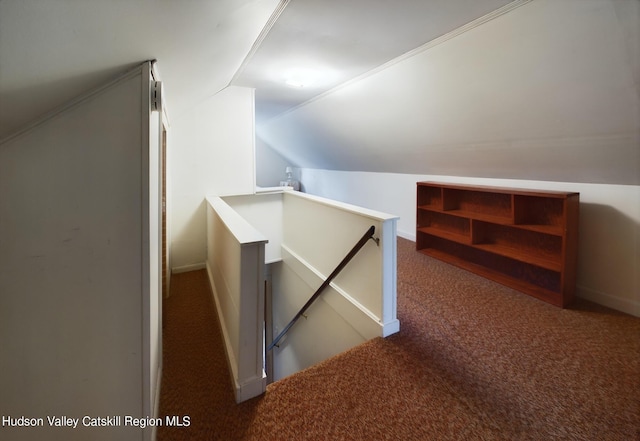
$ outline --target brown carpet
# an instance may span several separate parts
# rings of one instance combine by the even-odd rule
[[[398,313],[402,331],[386,339],[377,338],[311,368],[270,385],[265,395],[236,406],[234,400],[219,327],[204,270],[172,277],[171,296],[165,304],[164,367],[160,407],[161,415],[190,415],[191,426],[180,428],[160,427],[157,440],[573,440],[640,440],[640,319],[580,300],[564,311],[416,252],[412,241],[398,239]]]

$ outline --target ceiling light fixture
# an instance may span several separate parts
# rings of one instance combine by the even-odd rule
[[[306,67],[297,67],[284,70],[282,77],[285,84],[290,87],[299,89],[304,88],[315,88],[322,87],[333,84],[337,76],[335,70],[322,67]]]
[[[285,81],[285,84],[294,88],[304,88],[305,86],[302,82],[291,79],[289,79]]]

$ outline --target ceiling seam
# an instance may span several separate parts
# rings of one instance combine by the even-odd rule
[[[291,0],[281,0],[268,20],[239,67],[229,82],[227,87],[232,85],[242,73],[260,47],[267,36]]]
[[[276,7],[258,36],[241,64],[227,84],[220,88],[216,91],[201,99],[197,103],[193,103],[191,107],[194,107],[205,101],[210,97],[214,96],[226,89],[233,86],[236,80],[242,73],[246,66],[250,61],[253,56],[258,50],[272,28],[290,1],[291,0],[280,0],[278,6]],[[181,119],[182,115],[178,115],[177,119]]]
[[[44,113],[21,128],[4,138],[0,140],[0,146],[34,129],[60,114],[82,103],[91,99],[109,89],[122,81],[136,76],[141,74],[143,65],[152,63],[152,60],[147,60],[97,87],[89,90],[72,99],[48,112]]]
[[[475,28],[529,3],[534,0],[516,0],[508,4],[466,24],[459,27],[452,31],[445,34],[401,55],[366,72],[355,77],[305,101],[261,123],[260,126],[266,125],[295,111],[300,108],[319,100],[343,88],[353,84],[419,54],[467,32]]]

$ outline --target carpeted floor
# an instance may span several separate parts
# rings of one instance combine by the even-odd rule
[[[608,440],[640,440],[640,319],[580,300],[564,311],[416,252],[412,241],[398,239],[398,313],[402,331],[386,339],[375,339],[311,368],[270,385],[265,395],[236,406],[234,400],[220,332],[205,271],[173,275],[170,297],[165,304],[164,367],[160,406],[161,415],[189,415],[190,427],[160,427],[157,440]]]

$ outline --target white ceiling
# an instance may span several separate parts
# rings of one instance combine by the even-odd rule
[[[513,1],[509,0],[409,0],[398,1],[378,0],[291,0],[270,29],[257,51],[243,66],[232,83],[256,88],[256,116],[259,121],[270,118],[323,92],[375,68],[434,39],[450,32]]]
[[[505,0],[407,0],[390,2],[382,0],[189,0],[0,0],[0,139],[7,137],[53,109],[146,60],[156,59],[164,82],[170,118],[179,118],[187,109],[232,83],[256,88],[257,119],[264,119],[284,111],[512,1]],[[303,87],[287,85],[286,80],[304,83]]]
[[[170,117],[177,117],[191,106],[227,86],[277,5],[279,0],[38,0],[0,0],[0,140],[35,119],[79,95],[100,85],[146,60],[157,59],[169,107]]]

